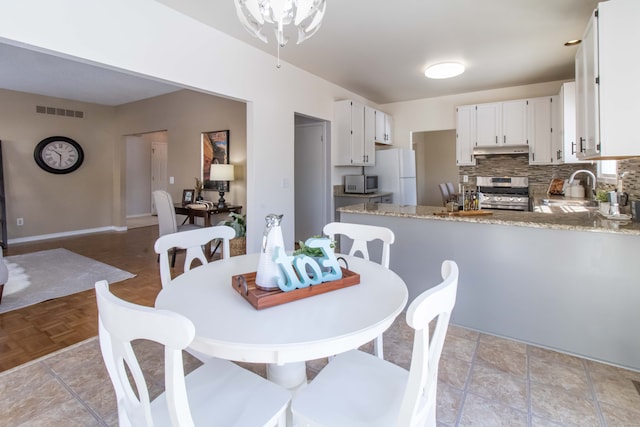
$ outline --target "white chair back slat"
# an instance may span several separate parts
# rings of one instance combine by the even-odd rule
[[[393,231],[385,227],[374,226],[370,225],[337,222],[333,222],[325,225],[323,229],[323,233],[333,240],[336,240],[336,235],[341,234],[353,240],[353,243],[348,254],[355,257],[359,252],[363,258],[369,260],[368,243],[377,240],[381,240],[383,245],[382,248],[382,254],[380,264],[389,269],[390,257],[390,245],[394,243],[395,237]]]
[[[222,243],[223,258],[228,258],[230,255],[230,248],[229,241],[235,237],[235,232],[233,228],[224,225],[201,228],[159,236],[154,245],[154,251],[160,255],[160,275],[163,288],[171,282],[171,269],[169,259],[169,252],[174,249],[186,249],[184,268],[185,272],[191,269],[191,266],[194,260],[199,260],[203,265],[208,263],[208,258],[205,254],[203,248],[206,244],[219,239]]]

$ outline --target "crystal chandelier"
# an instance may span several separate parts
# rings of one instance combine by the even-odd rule
[[[238,17],[249,33],[266,43],[268,42],[263,30],[266,24],[273,25],[277,42],[278,54],[278,63],[276,67],[280,68],[279,48],[285,46],[288,41],[284,31],[284,26],[293,23],[298,29],[298,45],[315,34],[319,28],[326,9],[326,0],[234,0]]]

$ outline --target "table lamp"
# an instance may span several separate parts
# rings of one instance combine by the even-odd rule
[[[210,167],[210,181],[218,181],[219,200],[218,201],[217,208],[220,209],[226,208],[226,203],[224,197],[225,191],[228,191],[228,182],[234,180],[234,166],[230,164],[212,164]]]

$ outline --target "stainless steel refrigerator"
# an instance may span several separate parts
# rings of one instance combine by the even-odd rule
[[[393,192],[393,203],[401,205],[417,205],[417,199],[416,168],[415,156],[415,152],[410,149],[392,148],[394,149],[376,150],[375,166],[367,167],[366,174],[378,175],[378,189],[382,192]]]

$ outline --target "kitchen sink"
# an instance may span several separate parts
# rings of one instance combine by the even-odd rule
[[[539,205],[546,206],[556,206],[560,207],[565,206],[576,206],[588,208],[589,207],[598,207],[598,202],[594,200],[580,199],[547,199],[541,199]]]

